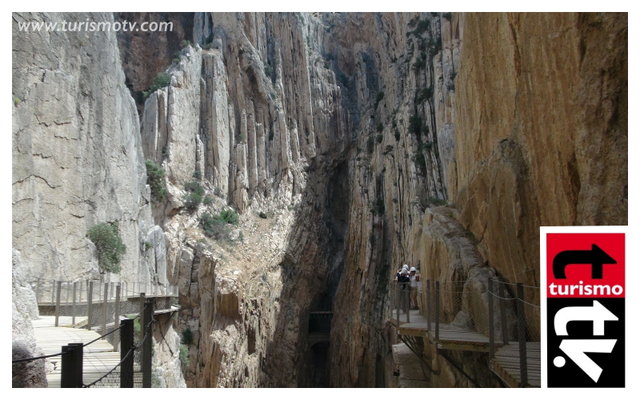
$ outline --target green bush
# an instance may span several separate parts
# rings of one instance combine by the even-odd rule
[[[215,240],[228,240],[231,230],[228,225],[218,216],[213,215],[209,213],[203,213],[200,219],[200,223],[203,230],[206,236],[211,238]]]
[[[426,54],[422,53],[424,54],[421,55],[416,58],[416,62],[412,65],[412,69],[416,71],[417,71],[426,67]]]
[[[192,211],[196,210],[202,201],[203,196],[205,192],[203,188],[198,181],[193,181],[185,184],[185,190],[188,192],[184,194],[183,199],[185,206],[188,210]]]
[[[431,88],[425,88],[418,92],[417,95],[416,99],[416,103],[422,103],[426,100],[431,98],[433,94],[433,88],[429,87]]]
[[[152,93],[161,88],[163,88],[169,86],[171,82],[171,75],[168,73],[164,72],[160,72],[154,79],[148,93]]]
[[[430,28],[430,21],[427,19],[426,19],[418,22],[417,26],[414,32],[415,32],[416,36],[419,35],[420,35],[426,31]]]
[[[372,154],[374,149],[374,136],[373,138],[372,136],[368,138],[367,143],[367,152],[370,154]]]
[[[223,221],[224,221],[229,224],[231,224],[237,226],[239,222],[239,216],[235,211],[231,210],[223,210],[220,215]]]
[[[181,344],[179,348],[179,358],[181,365],[182,368],[187,368],[189,365],[189,353],[188,346],[184,344]]]
[[[200,223],[205,235],[216,240],[224,239],[225,240],[229,240],[231,231],[229,225],[233,225],[237,226],[239,221],[239,216],[234,210],[225,210],[218,214],[203,213],[200,219]]]
[[[166,199],[167,193],[165,182],[165,172],[162,167],[158,165],[151,160],[146,160],[145,164],[147,172],[147,183],[150,185],[151,191],[152,200],[156,202],[162,202]]]
[[[95,244],[98,255],[98,262],[102,273],[106,272],[119,273],[121,269],[120,266],[121,259],[126,251],[126,247],[123,243],[119,233],[118,223],[111,225],[107,223],[101,223],[88,228],[87,237]]]
[[[377,126],[376,130],[380,133],[381,132],[384,130],[384,127],[382,123],[379,123]]]
[[[384,136],[382,134],[379,134],[376,136],[376,140],[378,144],[382,143]]]
[[[440,199],[436,197],[429,197],[429,200],[428,198],[429,203],[433,204],[437,206],[442,206],[447,204],[447,201]]]
[[[213,198],[211,197],[212,196],[206,195],[203,201],[204,205],[211,205],[213,202]]]
[[[422,125],[422,119],[421,117],[417,115],[413,115],[412,117],[411,115],[409,122],[410,122],[408,132],[418,135],[421,133]]]
[[[349,79],[344,72],[340,72],[339,76],[338,74],[338,79],[343,85],[343,86],[347,87],[349,82]]]
[[[264,212],[260,212],[259,215],[259,217],[263,219],[267,219],[268,218],[266,214]]]
[[[192,333],[190,329],[191,328],[186,328],[182,333],[182,344],[189,345],[192,343],[193,337]]]

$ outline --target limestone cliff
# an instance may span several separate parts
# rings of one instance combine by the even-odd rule
[[[184,337],[190,362],[182,367],[188,387],[391,387],[395,333],[389,322],[389,284],[397,267],[406,263],[418,268],[423,278],[461,285],[464,301],[455,318],[484,326],[487,281],[491,276],[539,287],[539,225],[625,224],[627,220],[627,20],[625,14],[294,13],[194,13],[192,38],[169,65],[167,85],[148,95],[138,120],[132,98],[127,94],[114,35],[106,35],[98,47],[77,37],[38,40],[46,48],[28,53],[51,55],[33,64],[20,49],[14,55],[14,153],[14,247],[21,252],[23,263],[38,263],[45,257],[79,266],[73,273],[88,273],[96,268],[85,234],[87,226],[99,220],[119,221],[129,246],[128,261],[134,274],[146,277],[152,265],[158,265],[159,283],[179,284],[182,310],[173,328]],[[425,341],[423,355],[439,373],[426,379],[434,386],[497,386],[484,357],[461,352],[450,354],[472,380],[458,372]],[[154,72],[134,61],[148,54],[125,35],[120,38],[129,88],[147,88]],[[308,338],[309,316],[312,311],[334,311],[329,345],[312,344]],[[167,199],[153,202],[145,178],[144,159],[160,164],[166,173]],[[206,219],[237,211],[240,219],[204,232]],[[153,264],[140,259],[136,245],[157,237]],[[108,62],[80,66],[78,49],[104,59]],[[61,225],[68,234],[64,247],[46,233]],[[194,187],[203,187],[203,200],[194,205],[188,196]],[[532,332],[540,329],[536,314],[528,321]],[[26,42],[17,49],[41,45]]]
[[[329,360],[331,376],[323,382],[335,386],[383,386],[390,361],[391,332],[385,322],[388,317],[387,284],[395,267],[406,262],[419,267],[424,278],[465,282],[465,296],[485,301],[486,279],[492,275],[533,286],[538,285],[538,226],[544,224],[626,223],[626,22],[623,15],[534,14],[464,15],[447,13],[403,14],[196,14],[193,39],[207,50],[187,48],[169,89],[148,102],[155,154],[166,144],[164,163],[178,187],[196,170],[250,221],[271,203],[299,206],[282,251],[274,264],[260,266],[269,282],[274,271],[283,284],[268,292],[278,297],[279,310],[247,306],[240,290],[234,333],[213,328],[220,371],[233,370],[218,349],[253,341],[245,318],[278,321],[261,332],[265,353],[259,352],[260,371],[248,370],[233,385],[303,386],[317,384],[309,367],[316,359],[306,342],[307,314],[328,307],[334,311]],[[183,118],[171,120],[170,98],[180,90],[200,91],[200,109],[194,104],[189,111],[174,111],[172,115],[199,115],[198,135],[174,146],[162,126],[190,123]],[[459,373],[450,369],[431,383],[435,385],[471,385]],[[491,376],[478,371],[473,379],[494,386]],[[469,367],[484,360],[457,354]],[[609,123],[584,116],[597,109]],[[202,65],[200,88],[193,84],[197,65]],[[467,319],[483,318],[472,309],[463,309]],[[448,202],[452,208],[431,212],[431,207]],[[607,177],[606,195],[594,190]],[[592,79],[595,70],[606,70],[607,78]],[[606,88],[599,101],[591,94]],[[282,338],[278,346],[270,345],[274,337]],[[598,165],[612,160],[606,169]]]
[[[19,275],[20,290],[24,293],[38,280],[79,280],[103,278],[107,281],[140,282],[166,285],[166,250],[164,233],[153,221],[137,113],[134,102],[126,86],[115,32],[85,32],[34,30],[20,31],[18,24],[28,22],[62,23],[87,22],[114,22],[113,14],[43,13],[14,13],[13,17],[12,132],[13,136],[12,215],[12,246],[21,259],[19,263],[14,262],[14,276]],[[97,261],[95,245],[86,237],[88,228],[99,223],[117,223],[127,250],[121,261],[123,267],[120,274],[101,274]],[[24,296],[14,297],[14,310],[26,307]],[[26,332],[14,323],[14,337]],[[35,296],[31,296],[29,308],[37,311]]]

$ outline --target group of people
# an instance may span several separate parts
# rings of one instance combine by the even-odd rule
[[[400,284],[400,290],[410,290],[411,305],[410,309],[418,309],[418,283],[420,280],[420,276],[418,275],[415,267],[409,268],[406,264],[400,269],[399,269],[394,280]]]

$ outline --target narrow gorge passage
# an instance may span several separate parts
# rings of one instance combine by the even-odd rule
[[[13,13],[12,108],[12,178],[13,346],[21,354],[37,354],[32,323],[39,316],[38,282],[101,282],[134,286],[157,294],[175,287],[174,310],[154,343],[153,374],[156,387],[322,387],[355,388],[410,387],[503,387],[485,350],[438,348],[432,337],[404,335],[394,314],[397,271],[405,264],[420,276],[415,319],[427,317],[426,281],[443,288],[442,311],[450,325],[472,327],[478,335],[488,335],[489,281],[524,285],[527,302],[533,305],[524,324],[529,338],[540,338],[539,226],[620,225],[628,224],[627,13],[459,13],[439,12],[375,13],[213,13],[33,13]],[[171,23],[172,30],[149,32],[79,32],[32,29],[33,24],[77,23],[116,24]],[[508,306],[494,322],[502,335],[516,335],[516,308]],[[47,385],[41,370],[24,379],[35,386]],[[117,244],[105,253],[105,241]]]

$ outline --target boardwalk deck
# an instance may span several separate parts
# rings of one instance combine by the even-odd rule
[[[492,361],[492,366],[494,373],[500,377],[506,384],[512,387],[519,387],[521,382],[520,367],[519,350],[518,343],[513,343],[503,347],[496,352],[495,357]],[[527,342],[527,374],[529,386],[534,387],[541,387],[541,361],[540,342]]]
[[[409,317],[410,323],[418,323],[423,322],[426,327],[426,319],[421,315],[419,310],[409,310]],[[407,324],[406,319],[406,314],[401,309],[400,314],[400,325]],[[391,321],[396,327],[398,324],[396,317],[397,317],[396,310],[392,310]]]
[[[411,310],[409,316],[410,323],[406,323],[406,315],[400,312],[400,325],[398,328],[398,334],[409,336],[426,337],[440,349],[455,350],[464,350],[480,352],[489,352],[489,338],[480,333],[470,331],[448,324],[440,324],[438,339],[435,338],[435,329],[436,325],[434,321],[431,322],[431,329],[428,328],[428,324],[426,319],[420,315],[419,310]],[[394,310],[392,318],[392,323],[396,324],[396,315]],[[496,347],[502,346],[502,342],[496,342]]]
[[[432,327],[428,334],[429,340],[436,344],[438,348],[450,350],[465,350],[479,352],[489,352],[489,338],[481,333],[466,330],[463,328],[447,324],[441,324],[439,326],[439,334],[436,340],[435,327]],[[496,347],[502,346],[502,342],[495,342]]]
[[[41,316],[39,320],[32,321],[37,345],[43,350],[44,354],[54,354],[60,352],[62,346],[71,343],[87,343],[99,337],[98,333],[84,329],[78,329],[60,326],[54,327],[55,316]],[[113,346],[105,340],[99,340],[84,348],[83,381],[86,385],[91,383],[115,367],[120,361],[120,352],[113,352]],[[49,358],[52,365],[46,376],[49,388],[59,388],[61,375],[61,356]]]

